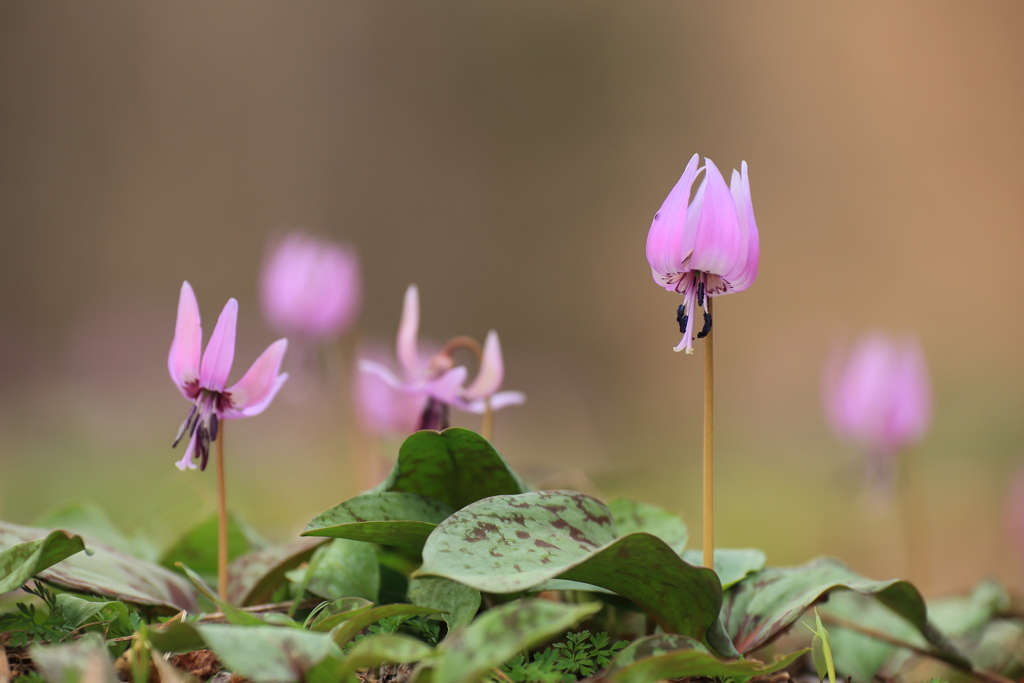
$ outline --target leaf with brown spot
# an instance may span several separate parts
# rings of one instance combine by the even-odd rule
[[[300,538],[287,544],[275,546],[243,555],[229,565],[228,592],[228,601],[234,605],[247,606],[267,602],[278,585],[285,580],[285,573],[309,559],[317,547],[326,541],[324,539],[310,538]]]
[[[442,576],[487,593],[511,593],[527,590],[557,577],[592,584],[616,592],[642,607],[669,632],[685,634],[701,641],[717,619],[722,599],[721,587],[714,571],[688,564],[661,539],[641,531],[618,538],[608,509],[594,498],[573,491],[542,491],[515,495],[496,496],[471,504],[445,520],[429,537],[423,551],[423,565],[417,574],[421,576]],[[524,525],[503,523],[513,509],[523,516]],[[468,534],[494,525],[482,540],[467,541]],[[500,558],[491,554],[492,549],[502,553]],[[524,539],[518,531],[528,532]]]

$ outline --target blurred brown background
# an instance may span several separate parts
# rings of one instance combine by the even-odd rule
[[[637,496],[684,513],[699,548],[700,359],[673,353],[677,299],[654,285],[643,252],[649,221],[694,151],[727,170],[748,161],[763,251],[759,279],[749,291],[717,302],[719,540],[722,545],[763,547],[774,564],[799,563],[818,553],[836,554],[877,579],[905,574],[898,506],[873,511],[862,486],[857,454],[830,436],[819,407],[819,371],[836,337],[873,327],[920,335],[937,389],[934,428],[919,452],[928,497],[930,593],[963,589],[989,572],[1024,590],[1024,554],[1002,532],[1008,475],[1024,460],[1022,323],[1024,224],[1024,6],[1016,2],[705,3],[573,1],[364,2],[3,3],[0,14],[0,516],[23,524],[68,499],[94,499],[130,529],[167,538],[213,510],[213,473],[179,473],[169,443],[187,408],[165,373],[180,281],[194,284],[208,329],[228,296],[241,302],[236,378],[274,336],[259,315],[256,275],[271,230],[299,224],[358,246],[366,275],[361,335],[392,340],[406,284],[419,283],[427,337],[501,332],[509,387],[527,392],[528,405],[498,413],[496,443],[510,461],[536,481],[567,469],[586,473],[604,493]],[[284,538],[357,489],[348,470],[336,372],[310,391],[286,393],[261,417],[231,425],[228,449],[231,504],[273,537]]]

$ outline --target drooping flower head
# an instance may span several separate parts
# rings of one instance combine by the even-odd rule
[[[353,386],[356,415],[362,427],[368,434],[385,438],[405,437],[417,430],[427,399],[425,395],[407,392],[396,388],[376,372],[359,371],[355,374]],[[363,360],[385,367],[394,373],[394,359],[382,348],[372,346],[360,349],[359,357]]]
[[[287,373],[278,373],[288,344],[286,339],[280,339],[270,345],[235,385],[225,389],[233,361],[238,305],[235,299],[229,299],[221,313],[205,351],[201,354],[202,335],[198,305],[190,284],[186,280],[181,287],[174,338],[168,358],[169,374],[184,397],[194,404],[173,441],[175,447],[187,431],[189,439],[185,454],[177,464],[179,469],[196,469],[195,460],[200,461],[200,469],[206,469],[210,443],[217,440],[219,420],[254,416],[265,410],[287,378]]]
[[[441,429],[447,426],[448,407],[452,405],[467,412],[481,414],[485,412],[489,403],[492,410],[525,402],[525,396],[519,391],[498,391],[503,381],[504,370],[499,338],[494,330],[490,331],[482,349],[476,341],[463,337],[455,337],[437,354],[424,357],[421,353],[418,340],[419,320],[419,300],[417,286],[411,285],[406,291],[396,345],[401,377],[395,374],[386,364],[365,358],[360,361],[360,370],[378,377],[395,390],[427,398],[418,424],[417,429]],[[466,388],[467,370],[464,366],[455,366],[451,355],[456,348],[473,345],[480,353],[481,360],[479,372],[473,382]]]
[[[694,155],[653,220],[647,239],[646,254],[655,281],[666,290],[681,293],[684,298],[677,311],[677,320],[683,339],[673,350],[692,353],[694,317],[698,308],[703,310],[703,324],[696,338],[704,338],[711,329],[712,322],[706,298],[741,291],[749,287],[757,276],[759,256],[759,238],[752,207],[746,161],[742,162],[740,172],[733,170],[731,184],[727,186],[721,173],[710,159],[705,159],[705,166],[698,168],[699,155]],[[691,202],[692,186],[701,171],[706,173]]]
[[[361,303],[361,278],[358,257],[353,249],[300,231],[293,231],[277,241],[270,244],[264,262],[261,277],[261,299],[265,316],[273,327],[292,336],[318,341],[327,340],[341,335],[351,326],[358,314]]]
[[[927,367],[919,345],[912,339],[896,340],[874,331],[865,335],[854,345],[844,362],[836,353],[826,368],[824,383],[824,403],[831,426],[840,437],[855,444],[864,450],[874,474],[884,476],[891,473],[892,463],[900,451],[915,444],[925,436],[931,420],[932,399]]]

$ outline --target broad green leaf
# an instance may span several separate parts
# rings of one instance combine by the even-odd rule
[[[370,544],[346,539],[334,539],[316,549],[307,567],[290,571],[285,575],[294,583],[306,586],[306,590],[328,600],[336,600],[346,597],[356,597],[377,601],[380,582],[380,573],[376,553]]]
[[[248,606],[267,602],[275,590],[285,579],[286,572],[296,567],[310,558],[317,547],[323,543],[322,539],[301,538],[283,545],[274,546],[249,553],[238,558],[229,565],[228,594],[229,602],[235,605]]]
[[[149,561],[156,561],[158,549],[153,543],[144,537],[129,538],[106,513],[103,509],[90,502],[74,502],[50,511],[36,521],[35,526],[50,529],[59,529],[82,535],[129,555]]]
[[[394,491],[365,493],[350,499],[319,515],[311,521],[303,532],[302,536],[323,536],[356,540],[406,548],[419,552],[432,530],[455,510],[433,499],[418,494]]]
[[[762,570],[766,562],[766,557],[763,551],[756,549],[714,549],[714,568],[719,577],[724,591],[737,583],[749,574]],[[702,551],[694,549],[686,551],[682,554],[683,559],[692,564],[701,566],[703,562]]]
[[[851,591],[842,591],[830,595],[828,602],[820,606],[821,614],[841,618],[925,648],[927,643],[913,625],[871,597]],[[831,624],[829,632],[837,674],[841,677],[852,676],[854,681],[872,681],[875,675],[883,671],[896,649],[890,644],[852,630]]]
[[[55,564],[85,549],[83,540],[64,531],[54,531],[47,534],[43,530],[44,538],[9,545],[1,540],[0,545],[3,549],[0,553],[0,594],[18,589],[31,578]]]
[[[105,622],[111,625],[111,630],[116,632],[120,635],[127,635],[131,633],[131,624],[129,612],[125,604],[119,601],[110,601],[90,600],[65,593],[57,595],[55,599],[61,616],[67,624],[75,628],[94,622]]]
[[[358,612],[373,607],[373,602],[360,598],[343,598],[324,605],[311,612],[304,626],[314,631],[329,631],[335,626],[353,617]]]
[[[607,504],[618,532],[618,536],[639,532],[646,532],[659,538],[678,553],[682,553],[688,540],[688,530],[681,517],[676,514],[653,505],[627,499],[614,499]],[[691,559],[686,558],[688,562],[694,563]]]
[[[437,609],[409,604],[391,604],[366,608],[358,610],[332,631],[332,637],[337,644],[343,647],[358,635],[363,629],[380,620],[388,617],[410,615],[410,616],[436,614]]]
[[[414,433],[402,444],[396,464],[388,478],[372,492],[407,492],[429,497],[453,509],[458,510],[473,502],[494,495],[522,493],[529,490],[487,440],[471,431],[460,428],[452,428],[439,432],[427,430]]]
[[[451,634],[437,649],[438,664],[433,677],[434,683],[472,683],[479,680],[484,674],[521,652],[556,635],[562,634],[575,623],[599,611],[602,605],[598,602],[573,605],[537,599],[511,602],[486,611],[467,627]]]
[[[969,595],[945,597],[929,603],[928,610],[932,622],[944,633],[952,637],[963,637],[978,632],[997,615],[1010,609],[1010,598],[1005,589],[992,579],[988,578],[979,583]]]
[[[169,626],[163,625],[142,625],[140,631],[146,641],[159,650],[166,652],[187,652],[204,648],[205,641],[197,629],[197,624],[193,622],[184,622],[178,621]]]
[[[197,611],[196,596],[190,584],[182,577],[155,564],[130,556],[83,536],[81,540],[88,548],[87,552],[71,556],[39,573],[39,578],[78,592],[91,593],[139,604],[161,606],[192,612]],[[50,531],[0,522],[0,548],[7,548],[16,544],[46,538]]]
[[[531,593],[548,591],[579,591],[601,593],[608,595],[615,595],[614,591],[591,584],[581,582],[562,579],[552,579],[536,586],[529,590]]]
[[[218,532],[219,522],[217,515],[212,515],[186,532],[160,555],[159,565],[173,570],[179,561],[208,580],[215,580],[217,575]],[[228,556],[230,561],[254,550],[241,526],[233,515],[228,515]]]
[[[701,640],[717,618],[723,597],[718,579],[712,570],[689,565],[661,540],[647,533],[635,533],[616,539],[610,513],[599,501],[580,493],[568,491],[543,491],[516,495],[495,496],[473,504],[452,515],[432,533],[425,546],[419,576],[441,576],[488,593],[512,593],[530,589],[556,577],[600,586],[622,595],[646,610],[668,632],[685,634]]]
[[[434,608],[442,612],[442,617],[448,626],[449,632],[467,625],[474,619],[481,604],[481,595],[479,591],[451,580],[438,577],[424,577],[410,580],[409,589],[409,597],[415,605]]]
[[[117,678],[102,638],[95,634],[88,634],[72,644],[46,647],[35,645],[30,646],[29,651],[32,662],[46,683],[117,683]]]
[[[967,661],[956,649],[928,620],[924,601],[917,589],[906,581],[894,580],[880,582],[866,579],[833,558],[819,558],[803,566],[782,568],[767,568],[742,580],[728,592],[722,610],[722,618],[737,649],[741,652],[754,651],[791,624],[809,607],[831,591],[847,589],[871,596],[913,624],[936,649],[936,655],[967,665]]]
[[[751,677],[769,674],[785,668],[809,650],[805,649],[788,655],[777,655],[772,663],[765,664],[755,660],[719,660],[699,641],[682,635],[661,634],[639,638],[631,643],[611,661],[604,677],[618,683],[652,683],[657,680],[698,677],[744,680]]]
[[[343,670],[345,678],[358,669],[377,666],[384,663],[413,663],[432,657],[434,648],[419,640],[405,635],[397,634],[384,634],[370,635],[357,642],[345,657]]]

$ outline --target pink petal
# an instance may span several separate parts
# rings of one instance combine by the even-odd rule
[[[389,386],[395,389],[404,391],[408,391],[408,386],[399,379],[392,371],[382,363],[364,358],[359,360],[358,367],[361,372],[370,374],[379,378]]]
[[[462,388],[467,376],[467,369],[463,366],[458,366],[446,372],[439,378],[427,384],[424,388],[426,393],[440,401],[450,404],[457,403],[462,392]]]
[[[733,271],[746,257],[735,201],[721,173],[710,159],[705,159],[705,169],[704,194],[696,224],[692,259],[689,264],[691,269],[719,275],[724,275]]]
[[[886,426],[886,438],[896,450],[915,444],[926,435],[931,419],[931,390],[926,363],[919,345],[913,339],[907,339],[894,355],[896,366],[892,370],[892,398],[891,407]]]
[[[397,382],[387,365],[388,354],[380,348],[370,347],[360,353],[378,360],[371,360],[364,357],[360,362],[360,371],[354,379],[353,386],[354,400],[357,416],[364,429],[371,434],[384,437],[407,436],[415,431],[426,400],[425,395],[406,392],[395,388],[389,381],[382,378],[378,371],[368,371],[363,364],[368,363],[377,368],[381,368]]]
[[[200,385],[204,388],[214,391],[223,391],[233,362],[238,305],[235,299],[231,298],[224,307],[203,355],[200,376]]]
[[[688,163],[682,175],[665,200],[652,221],[647,240],[646,255],[655,277],[655,281],[668,289],[674,289],[674,285],[667,283],[665,279],[681,270],[684,257],[684,251],[687,208],[694,181],[698,173],[699,155],[695,154]]]
[[[184,471],[187,469],[193,470],[197,469],[197,465],[193,462],[194,458],[193,458],[196,442],[198,438],[198,429],[191,436],[186,448],[183,457],[178,461],[175,464],[179,470]]]
[[[464,392],[465,397],[470,400],[474,399],[485,398],[498,390],[502,384],[504,371],[502,354],[499,339],[496,331],[490,330],[484,344],[481,365],[477,376],[469,387]]]
[[[417,287],[413,284],[408,287],[405,294],[400,324],[397,337],[397,354],[399,362],[410,377],[418,377],[421,373],[417,341],[419,322],[419,300]]]
[[[759,237],[752,206],[747,165],[744,160],[741,164],[741,174],[734,170],[730,187],[736,206],[740,227],[743,237],[743,249],[746,257],[737,262],[737,268],[731,273],[725,275],[730,285],[729,290],[735,292],[742,291],[748,288],[756,278],[758,272],[759,256]]]
[[[230,411],[225,411],[225,417],[246,417],[258,414],[268,406],[288,375],[278,375],[288,343],[286,339],[280,339],[271,344],[252,365],[239,382],[227,390],[230,397]]]
[[[186,280],[181,286],[174,337],[168,359],[169,374],[186,398],[194,399],[194,395],[190,396],[185,387],[198,381],[199,373],[202,335],[199,310],[194,291]]]
[[[495,393],[490,397],[491,409],[495,411],[514,405],[520,405],[526,402],[526,398],[524,393],[516,391],[505,391]],[[486,409],[486,399],[477,399],[470,401],[461,401],[456,403],[457,407],[466,412],[474,414],[483,414]]]

